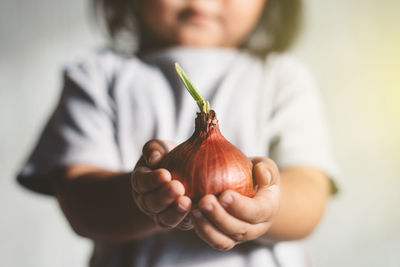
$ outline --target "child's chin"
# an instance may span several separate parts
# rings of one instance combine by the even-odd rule
[[[198,36],[182,36],[177,40],[177,44],[179,45],[186,46],[205,47],[209,47],[224,46],[224,45],[221,41],[216,38],[212,38],[209,36],[196,35]]]

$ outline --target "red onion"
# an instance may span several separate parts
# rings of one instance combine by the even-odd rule
[[[180,181],[184,185],[186,192],[184,193],[196,202],[203,196],[207,194],[212,194],[217,195],[226,190],[230,189],[238,192],[243,195],[251,197],[255,195],[255,190],[253,186],[252,169],[252,163],[242,152],[227,140],[223,136],[220,131],[215,111],[209,109],[209,103],[204,101],[178,64],[176,62],[175,67],[181,79],[190,93],[196,101],[201,111],[197,116],[195,123],[195,130],[193,134],[189,139],[172,150],[164,157],[160,165],[170,171],[172,178]]]

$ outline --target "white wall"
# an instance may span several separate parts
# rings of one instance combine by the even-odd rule
[[[342,172],[341,181],[342,189],[340,195],[333,199],[320,226],[307,241],[315,266],[331,267],[342,266],[400,266],[400,214],[398,206],[400,202],[400,151],[400,42],[399,21],[400,2],[395,0],[351,0],[325,1],[307,0],[307,27],[294,52],[310,65],[318,78],[327,108],[330,121],[334,146]],[[103,41],[98,31],[89,24],[87,1],[33,0],[28,1],[2,0],[0,4],[0,209],[0,266],[30,266],[34,267],[61,266],[86,266],[91,247],[90,242],[76,236],[69,227],[53,199],[28,192],[16,184],[14,179],[15,173],[35,141],[54,105],[60,91],[60,73],[62,64],[84,51],[101,45]]]
[[[1,0],[0,5],[0,139],[0,237],[0,266],[30,266],[35,267],[66,266],[85,266],[91,247],[90,242],[76,236],[71,230],[62,215],[56,203],[52,198],[30,193],[16,184],[14,176],[18,168],[32,147],[57,100],[60,89],[62,64],[74,57],[84,49],[88,49],[100,43],[100,39],[88,25],[86,1],[72,0],[67,1],[53,0],[33,0],[27,1]]]
[[[334,146],[342,171],[342,193],[333,200],[321,225],[308,242],[316,266],[400,266],[400,193],[400,67],[400,2],[393,0],[376,1],[372,0],[351,0],[327,1],[309,0],[308,5],[308,27],[296,51],[304,59],[311,65],[318,78],[327,106]]]

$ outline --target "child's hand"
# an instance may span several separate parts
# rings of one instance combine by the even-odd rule
[[[162,158],[162,157],[177,145],[169,141],[155,140],[151,140],[144,145],[142,156],[136,165],[131,177],[132,193],[134,201],[141,211],[150,216],[159,227],[166,228],[172,228],[177,227],[183,230],[188,230],[193,227],[190,221],[190,217],[187,215],[191,208],[191,199],[184,195],[185,191],[184,186],[178,180],[171,180],[171,174],[165,169],[155,169]]]
[[[198,236],[212,247],[221,250],[228,250],[232,248],[237,244],[245,241],[255,239],[265,234],[269,229],[279,208],[280,198],[280,178],[279,171],[276,165],[272,160],[265,158],[253,158],[253,174],[257,183],[258,189],[256,195],[252,198],[247,197],[231,190],[224,191],[218,199],[213,195],[205,195],[199,202],[199,209],[191,212],[192,221]]]

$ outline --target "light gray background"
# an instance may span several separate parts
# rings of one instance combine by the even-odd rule
[[[306,241],[315,266],[331,267],[344,266],[400,266],[400,178],[400,50],[400,0],[343,0],[331,1],[307,0],[307,21],[305,30],[294,52],[313,69],[320,84],[328,112],[335,151],[341,168],[341,194],[333,199],[320,226]],[[30,266],[34,267],[73,266],[86,266],[91,247],[90,242],[74,234],[63,217],[54,199],[28,192],[17,185],[14,178],[16,171],[33,145],[56,102],[60,91],[60,72],[63,64],[90,49],[101,46],[105,41],[99,30],[90,23],[87,1],[69,0],[1,0],[0,5],[0,219],[0,266]]]

